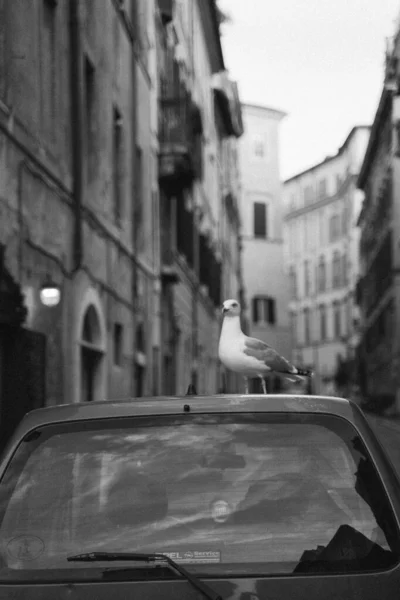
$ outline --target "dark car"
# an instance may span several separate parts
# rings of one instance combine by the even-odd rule
[[[345,399],[310,396],[252,395],[146,399],[66,405],[34,411],[24,418],[2,458],[0,470],[0,598],[81,599],[137,598],[143,600],[175,598],[274,599],[398,599],[400,592],[400,489],[396,474],[359,408]]]

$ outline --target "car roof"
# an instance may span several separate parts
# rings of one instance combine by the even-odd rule
[[[60,405],[33,410],[25,415],[17,430],[20,435],[36,427],[48,424],[72,421],[113,418],[118,417],[176,415],[189,412],[194,414],[207,413],[287,412],[292,413],[324,413],[337,415],[354,422],[353,403],[346,399],[334,397],[280,394],[276,395],[228,395],[197,395],[178,397],[162,396],[136,399],[132,398],[113,400],[107,400]]]

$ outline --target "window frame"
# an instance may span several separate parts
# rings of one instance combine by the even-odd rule
[[[273,326],[277,324],[277,312],[276,299],[270,296],[260,296],[254,296],[252,300],[252,321],[254,324]]]
[[[117,225],[120,226],[124,215],[123,181],[124,175],[123,169],[124,153],[123,144],[124,146],[123,119],[122,112],[116,104],[113,104],[112,117],[112,174],[113,196],[113,211],[114,219]]]
[[[253,201],[253,234],[255,239],[268,239],[268,203],[260,201]],[[263,214],[257,214],[257,207],[260,211],[262,209]]]

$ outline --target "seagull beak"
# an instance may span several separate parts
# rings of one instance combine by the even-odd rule
[[[226,314],[224,313],[228,312],[228,308],[227,308],[223,306],[222,309],[222,314]]]

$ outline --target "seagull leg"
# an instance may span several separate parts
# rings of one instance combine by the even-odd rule
[[[244,377],[245,383],[245,394],[249,394],[249,390],[248,379],[247,377]]]
[[[267,394],[267,393],[266,385],[264,377],[260,376],[260,377],[262,384],[263,393],[266,394]]]

